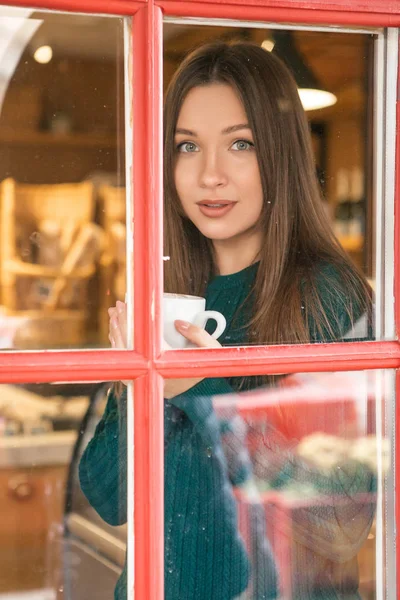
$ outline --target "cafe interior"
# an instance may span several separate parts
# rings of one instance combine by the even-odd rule
[[[130,155],[131,111],[127,77],[125,24],[121,18],[54,13],[50,12],[0,18],[5,22],[20,20],[22,25],[13,30],[21,45],[10,50],[7,79],[2,81],[0,128],[0,342],[2,350],[88,349],[109,347],[107,308],[124,299],[132,267],[131,243],[135,219],[129,207],[132,189],[128,179]],[[107,572],[113,585],[123,562],[124,530],[119,531],[110,556],[100,542],[92,542],[85,559],[103,565],[91,583],[97,591],[90,596],[78,589],[85,569],[93,575],[94,569],[70,549],[65,551],[66,529],[77,532],[82,523],[79,501],[71,498],[76,487],[76,461],[85,439],[83,424],[101,415],[105,403],[104,384],[11,384],[0,386],[0,546],[0,598],[101,599]],[[310,125],[316,165],[326,216],[340,242],[374,287],[374,213],[372,161],[374,94],[374,38],[361,32],[322,31],[300,28],[176,22],[164,23],[164,89],[186,54],[198,45],[211,40],[248,40],[281,57],[293,71]],[[376,598],[376,534],[373,526],[358,554],[361,597],[366,600]],[[93,527],[102,528],[98,519]]]

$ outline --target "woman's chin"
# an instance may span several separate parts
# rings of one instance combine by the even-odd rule
[[[233,239],[233,237],[231,236],[227,236],[211,234],[207,235],[208,234],[203,234],[204,236],[212,242],[215,243],[226,243]]]
[[[204,227],[202,228],[198,228],[201,234],[205,237],[211,241],[221,241],[219,242],[228,241],[236,237],[237,232],[227,231],[226,228],[222,229],[223,228],[208,228]]]

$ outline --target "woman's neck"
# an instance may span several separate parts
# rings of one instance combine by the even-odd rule
[[[215,259],[219,275],[229,275],[241,271],[255,262],[259,256],[260,246],[260,240],[252,238],[246,241],[246,243],[238,243],[234,240],[213,240],[213,246],[215,255]]]

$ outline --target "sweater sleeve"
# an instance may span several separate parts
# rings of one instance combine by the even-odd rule
[[[127,445],[126,388],[118,400],[111,389],[103,416],[96,428],[95,433],[84,452],[79,465],[79,475],[81,488],[90,503],[104,520],[111,525],[119,525],[126,522],[127,514],[127,507],[126,503],[127,487],[126,475],[127,469],[127,460],[126,451]],[[216,448],[220,443],[220,433],[214,422],[215,417],[213,413],[212,402],[212,396],[221,394],[232,393],[232,389],[226,380],[221,378],[205,379],[186,392],[170,400],[170,404],[185,412],[208,447]],[[230,472],[243,474],[243,466],[239,463],[233,468],[234,456],[230,464]]]
[[[104,520],[111,525],[120,525],[125,523],[127,519],[127,426],[126,404],[127,400],[126,387],[118,400],[110,389],[105,411],[102,418],[96,428],[95,433],[85,450],[79,465],[79,475],[81,488],[90,503]]]
[[[185,392],[170,399],[170,403],[184,412],[194,425],[196,430],[209,446],[213,446],[219,442],[219,432],[209,427],[213,414],[212,398],[214,396],[232,393],[233,391],[226,379],[222,378],[209,378],[203,380]]]
[[[170,403],[184,412],[192,422],[208,447],[215,448],[220,443],[226,460],[229,479],[232,485],[239,486],[246,482],[251,475],[251,463],[244,438],[240,436],[242,421],[235,416],[222,418],[216,418],[213,405],[213,397],[221,395],[235,393],[226,379],[222,378],[210,378],[203,380],[185,392],[171,399]]]

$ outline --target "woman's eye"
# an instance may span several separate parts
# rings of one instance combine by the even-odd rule
[[[177,151],[181,153],[189,153],[196,152],[198,149],[196,145],[192,142],[183,142],[177,145]]]
[[[252,142],[245,140],[238,140],[232,144],[231,148],[234,150],[245,151],[254,148],[254,144]]]

